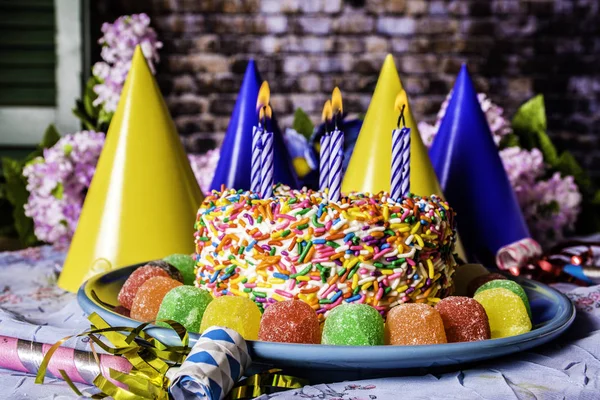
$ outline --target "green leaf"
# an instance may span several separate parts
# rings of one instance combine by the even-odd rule
[[[499,146],[501,150],[506,148],[513,147],[520,147],[519,137],[517,135],[513,134],[509,134],[505,136],[501,139]]]
[[[92,88],[99,83],[97,79],[92,75],[88,80],[84,89],[83,98],[82,100],[86,114],[93,119],[97,119],[99,112],[99,107],[93,105],[93,103],[96,99],[97,95]]]
[[[568,175],[572,175],[581,191],[589,191],[591,184],[591,180],[584,170],[570,152],[565,151],[558,158],[556,162],[553,166],[554,169],[558,171],[564,176]]]
[[[34,233],[34,227],[32,219],[25,215],[24,205],[27,201],[29,194],[26,188],[26,179],[22,176],[23,163],[18,161],[7,158],[2,158],[1,162],[6,182],[5,187],[7,200],[13,205],[12,215],[14,222],[14,226],[17,232],[19,239],[24,246],[30,246],[36,244],[38,241]]]
[[[51,191],[51,193],[55,198],[59,200],[63,198],[64,192],[64,187],[62,183],[58,183],[55,188]]]
[[[522,105],[515,114],[512,121],[512,127],[514,132],[520,139],[521,146],[529,150],[538,147],[538,134],[541,132],[545,133],[547,128],[544,101],[543,95],[537,95]]]
[[[294,119],[292,127],[295,130],[300,133],[308,139],[310,138],[314,129],[314,126],[308,115],[300,108],[297,108],[294,114]]]
[[[38,148],[43,149],[49,148],[55,145],[61,138],[60,134],[54,125],[50,124],[47,128],[44,135],[42,140],[38,146]]]
[[[80,103],[82,108],[83,107],[82,103],[79,101],[77,101],[77,108],[73,108],[72,111],[74,115],[78,118],[87,130],[95,130],[95,124],[94,122],[90,120],[89,116],[86,115],[85,112],[80,109],[79,107]]]
[[[98,119],[96,124],[94,128],[92,128],[98,132],[102,132],[107,133],[109,125],[111,121],[114,114],[115,113],[109,112],[107,112],[103,109],[101,109],[99,113]]]

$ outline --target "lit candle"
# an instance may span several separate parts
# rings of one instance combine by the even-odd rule
[[[270,197],[272,193],[273,177],[273,133],[268,131],[267,121],[272,117],[272,111],[269,105],[270,95],[270,89],[267,81],[263,81],[257,99],[258,125],[253,128],[252,145],[251,172],[251,191],[265,197]]]
[[[405,108],[404,104],[401,105],[401,94],[396,97],[395,108],[399,113],[397,128],[392,131],[392,157],[391,180],[391,186],[390,197],[394,200],[398,201],[409,193],[410,187],[410,142],[411,130],[405,126],[404,112]],[[401,122],[403,127],[400,127]]]
[[[344,154],[343,150],[344,144],[344,133],[338,129],[338,123],[341,119],[343,110],[341,93],[338,87],[333,90],[331,103],[334,122],[334,130],[331,134],[330,143],[330,147],[331,151],[330,156],[329,181],[329,200],[336,202],[340,201],[341,195],[342,167]]]
[[[330,135],[328,123],[331,121],[332,113],[331,100],[326,100],[323,110],[322,117],[325,127],[325,131],[320,140],[320,160],[319,183],[319,190],[324,193],[329,184],[329,167],[331,150],[330,145]]]

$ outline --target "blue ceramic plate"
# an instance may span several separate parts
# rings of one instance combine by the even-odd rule
[[[517,280],[524,288],[529,298],[532,310],[534,327],[532,331],[513,337],[475,342],[432,345],[406,346],[341,346],[290,344],[256,341],[249,341],[249,346],[254,362],[258,365],[277,366],[312,379],[314,384],[317,381],[330,381],[421,372],[423,367],[429,371],[439,369],[443,371],[445,366],[457,366],[519,352],[545,343],[557,337],[567,329],[575,318],[575,308],[567,297],[546,285],[526,279]],[[118,305],[117,295],[123,283],[136,268],[145,264],[137,264],[98,275],[83,284],[78,293],[78,301],[83,310],[88,313],[96,312],[112,326],[123,326],[136,327],[139,322],[120,314],[108,305]],[[151,326],[146,332],[167,344],[176,345],[180,343],[173,330]],[[192,344],[200,335],[192,333],[190,337]]]

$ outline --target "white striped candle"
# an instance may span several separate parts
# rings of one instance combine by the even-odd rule
[[[405,128],[392,130],[392,157],[391,180],[391,186],[390,197],[394,200],[399,200],[408,194],[410,189],[410,140],[411,132],[410,128],[403,127]]]
[[[254,126],[252,134],[252,146],[251,169],[251,184],[250,189],[253,193],[260,194],[261,188],[261,149],[262,145],[261,141],[261,137],[263,133],[263,129],[259,126]]]
[[[324,193],[326,189],[329,185],[329,174],[330,160],[331,150],[330,146],[331,140],[331,135],[326,131],[320,139],[320,160],[319,183],[319,190]]]
[[[261,170],[261,188],[260,192],[263,199],[272,198],[274,178],[273,176],[274,170],[273,136],[273,132],[265,132],[262,136]]]
[[[344,133],[336,128],[331,134],[330,145],[331,150],[330,155],[329,182],[329,200],[336,202],[340,201],[341,195],[342,169],[344,151],[343,153],[344,141]]]

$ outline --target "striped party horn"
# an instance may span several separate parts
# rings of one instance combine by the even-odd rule
[[[525,238],[505,246],[499,249],[496,255],[496,263],[498,267],[503,270],[509,270],[514,275],[518,275],[521,268],[534,259],[542,255],[542,247],[533,239],[529,238]]]
[[[171,395],[178,400],[206,399],[211,400],[219,400],[225,398],[250,365],[251,361],[246,343],[242,336],[232,329],[221,327],[211,327],[205,331],[196,343],[179,369],[171,378],[172,383],[169,390]]]
[[[106,377],[110,377],[109,368],[127,374],[131,371],[132,367],[129,361],[123,357],[105,354],[98,354],[99,366],[92,352],[63,347],[59,347],[51,358],[46,371],[46,376],[62,379],[61,370],[74,382],[92,385],[95,378],[100,374]],[[45,355],[53,345],[19,339],[11,337],[0,336],[0,368],[37,375]]]

